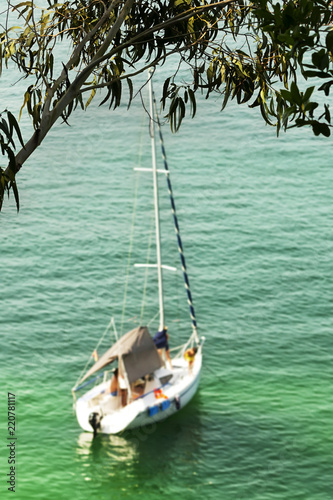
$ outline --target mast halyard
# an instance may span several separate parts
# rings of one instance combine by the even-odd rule
[[[164,314],[163,291],[163,282],[162,273],[161,254],[160,231],[159,209],[158,194],[157,167],[156,166],[155,137],[153,106],[153,95],[151,78],[149,78],[149,86],[150,108],[150,133],[151,137],[152,159],[153,184],[154,188],[154,201],[155,221],[156,243],[157,268],[158,280],[159,302],[159,331],[163,330],[164,326]]]

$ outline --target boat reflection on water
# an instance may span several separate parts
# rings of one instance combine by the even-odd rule
[[[104,458],[108,457],[113,460],[119,462],[129,462],[135,459],[137,452],[137,444],[132,442],[128,439],[126,437],[114,435],[100,435],[98,439],[94,439],[93,434],[84,432],[79,435],[77,446],[77,455],[97,457],[102,454]]]
[[[200,394],[197,394],[188,407],[184,408],[182,412],[163,422],[142,427],[127,431],[120,435],[99,434],[94,438],[92,433],[84,432],[80,434],[77,443],[77,456],[83,458],[86,466],[92,465],[100,462],[104,464],[103,469],[105,475],[105,466],[108,461],[108,476],[112,478],[116,473],[119,478],[126,472],[118,465],[125,462],[127,473],[131,471],[132,476],[142,477],[142,464],[145,464],[145,468],[156,467],[156,460],[161,467],[171,461],[180,460],[189,454],[199,456],[202,443],[202,411],[200,403]],[[123,480],[127,479],[124,474]],[[195,411],[192,410],[195,404]]]

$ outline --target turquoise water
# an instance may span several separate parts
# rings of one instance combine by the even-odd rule
[[[333,283],[332,270],[333,236],[331,140],[314,138],[309,131],[293,131],[277,139],[274,130],[265,126],[256,111],[231,105],[221,115],[219,99],[201,102],[196,120],[186,120],[179,134],[172,136],[167,125],[163,128],[200,333],[206,337],[203,375],[199,391],[189,406],[166,422],[117,437],[99,436],[93,441],[90,434],[82,433],[72,412],[71,389],[113,314],[120,326],[135,186],[133,170],[142,147],[142,167],[149,161],[149,141],[141,142],[147,136],[140,101],[136,100],[128,112],[125,106],[115,112],[92,104],[87,113],[78,112],[72,119],[70,128],[59,123],[18,175],[22,210],[16,214],[13,197],[5,203],[1,218],[1,395],[0,399],[1,445],[1,498],[7,494],[6,475],[9,471],[7,440],[7,391],[16,394],[16,499],[156,499],[161,498],[247,500],[330,500],[333,492],[332,465],[332,317]],[[165,302],[172,346],[186,338],[187,312],[180,274],[165,279],[170,298]],[[143,209],[147,208],[146,189],[139,188],[136,215],[141,228],[134,233],[133,258],[142,259],[151,221]],[[142,278],[138,273],[129,283],[124,328],[131,328],[139,314]],[[9,88],[10,72],[1,81],[1,108],[19,109],[22,101],[19,86]],[[167,263],[173,266],[178,256],[172,254],[173,229],[170,225],[165,238]],[[157,89],[166,72],[164,68],[155,80]],[[27,131],[28,119],[23,118],[23,128]],[[157,306],[151,303],[147,315]]]

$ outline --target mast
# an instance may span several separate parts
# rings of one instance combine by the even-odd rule
[[[156,121],[158,129],[164,165],[172,211],[174,221],[174,225],[177,238],[179,255],[180,255],[181,265],[183,273],[184,282],[187,296],[192,324],[194,338],[197,343],[199,342],[196,319],[192,298],[189,281],[185,259],[183,248],[178,221],[178,220],[171,182],[164,144],[162,132],[156,105],[156,101],[153,93],[152,97],[154,105]]]
[[[163,292],[162,272],[161,257],[160,228],[159,212],[158,193],[157,168],[156,165],[155,137],[154,132],[153,96],[151,76],[150,75],[149,82],[150,110],[150,133],[151,137],[152,159],[153,184],[154,190],[154,201],[155,221],[156,243],[157,268],[158,280],[159,302],[159,331],[163,330],[164,326],[164,315]]]

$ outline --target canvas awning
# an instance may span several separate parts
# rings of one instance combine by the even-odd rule
[[[150,335],[147,327],[137,327],[126,334],[122,337],[109,349],[104,353],[101,357],[88,371],[84,376],[81,381],[83,381],[96,372],[111,363],[118,358],[122,358],[122,363],[126,372],[129,383],[133,382],[139,378],[143,377],[161,367],[163,364],[152,339]]]

